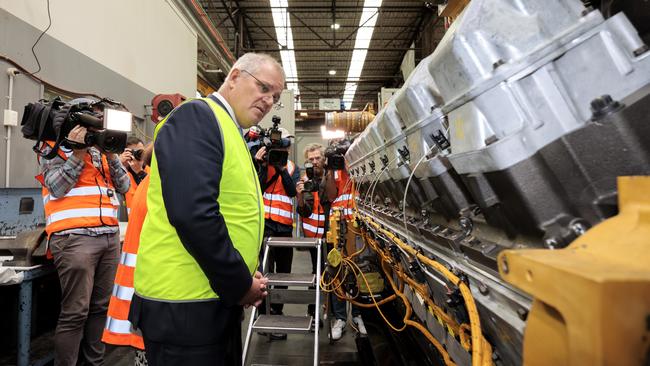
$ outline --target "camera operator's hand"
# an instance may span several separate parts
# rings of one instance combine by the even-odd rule
[[[304,190],[304,179],[300,179],[296,185],[296,190],[298,194],[302,194],[302,193]]]
[[[128,167],[130,162],[135,159],[134,158],[132,152],[130,149],[125,149],[123,153],[121,154],[120,155],[120,160],[124,167]]]
[[[266,148],[265,146],[262,146],[257,152],[255,155],[255,160],[261,163],[265,162]]]
[[[69,132],[66,138],[68,140],[75,143],[82,144],[82,146],[85,142],[85,137],[87,132],[87,128],[80,126],[82,125],[77,125]],[[84,147],[79,149],[73,149],[73,154],[78,158],[82,159],[86,153],[88,147]]]

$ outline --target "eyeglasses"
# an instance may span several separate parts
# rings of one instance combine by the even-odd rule
[[[244,72],[249,75],[255,79],[262,93],[265,94],[271,93],[272,89],[269,85],[261,81],[251,73],[249,71],[245,70],[241,70],[241,72]],[[273,104],[275,104],[279,103],[280,99],[280,94],[275,94],[272,96],[273,100]]]

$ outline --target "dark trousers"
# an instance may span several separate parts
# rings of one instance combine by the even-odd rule
[[[78,358],[83,365],[103,365],[104,346],[101,339],[106,320],[106,315],[120,254],[119,233],[93,236],[71,234],[67,235],[53,235],[50,241],[50,247],[59,278],[62,293],[61,308],[54,339],[55,357],[55,365],[77,365]]]
[[[241,325],[243,310],[241,306],[227,307],[219,301],[212,301],[177,303],[161,302],[143,299],[136,294],[133,299],[130,310],[129,320],[142,331],[145,346],[147,362],[151,366],[220,366],[241,365],[242,346],[241,337]]]
[[[272,247],[269,251],[269,256],[266,269],[267,273],[291,273],[293,254],[293,248],[288,248]],[[278,232],[265,228],[264,237],[292,237],[292,232]],[[271,303],[271,312],[278,315],[283,313],[283,304]],[[266,314],[266,304],[264,301],[258,309],[260,314]],[[261,261],[263,258],[263,250],[260,254],[260,265],[262,265]],[[286,289],[286,286],[274,286],[278,289]]]

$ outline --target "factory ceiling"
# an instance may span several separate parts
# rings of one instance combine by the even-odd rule
[[[378,93],[382,87],[397,87],[404,81],[400,66],[407,51],[412,48],[416,55],[416,61],[431,52],[430,45],[422,46],[422,33],[428,27],[443,27],[442,22],[438,22],[435,2],[409,1],[353,0],[309,1],[279,0],[199,0],[199,4],[220,35],[225,46],[234,57],[250,51],[268,53],[281,60],[287,74],[287,87],[294,90],[296,97],[296,109],[317,109],[319,98],[342,98],[347,108],[363,108],[366,103],[376,101]],[[225,73],[203,48],[199,42],[199,69],[203,71],[203,77],[214,85],[224,78]],[[422,48],[428,48],[423,56]]]

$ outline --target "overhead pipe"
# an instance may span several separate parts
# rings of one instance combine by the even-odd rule
[[[203,24],[212,36],[214,40],[220,46],[224,53],[229,59],[233,64],[236,60],[236,59],[228,48],[225,42],[218,31],[214,26],[207,15],[204,10],[201,6],[196,0],[186,0],[186,2],[190,7],[196,18],[201,20]]]

